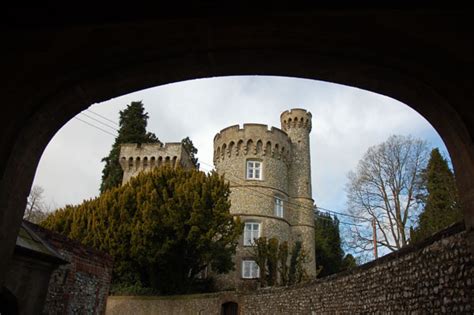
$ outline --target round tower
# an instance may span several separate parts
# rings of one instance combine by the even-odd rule
[[[217,172],[223,175],[230,184],[231,192],[230,196],[231,206],[230,212],[245,224],[244,232],[239,242],[234,259],[236,271],[226,276],[221,276],[217,278],[219,286],[223,288],[230,287],[245,289],[250,289],[257,286],[257,280],[251,281],[256,275],[252,273],[255,267],[252,260],[254,239],[259,237],[276,238],[281,242],[292,240],[290,220],[291,214],[287,207],[289,197],[288,188],[290,153],[290,143],[287,134],[280,129],[260,124],[244,124],[243,129],[236,125],[221,130],[214,138],[214,162]]]
[[[311,120],[312,116],[311,113],[303,109],[292,109],[286,111],[281,114],[280,118],[282,130],[286,132],[290,138],[292,153],[292,160],[290,170],[290,180],[293,185],[290,185],[290,195],[295,197],[312,199],[311,184],[310,148],[310,141],[309,136],[312,126]]]
[[[303,109],[295,108],[282,113],[280,118],[282,129],[287,133],[291,144],[291,158],[288,175],[289,179],[288,189],[291,212],[293,215],[290,222],[293,241],[301,241],[303,246],[309,254],[310,260],[306,267],[309,275],[314,276],[316,271],[315,266],[314,217],[311,183],[311,169],[310,146],[310,140],[309,136],[312,126],[312,117],[311,113]]]

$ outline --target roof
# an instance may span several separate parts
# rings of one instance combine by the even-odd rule
[[[64,264],[69,262],[64,260],[58,252],[50,246],[40,236],[30,229],[23,220],[17,237],[16,244],[16,251],[25,254],[29,256],[40,257],[48,261],[58,264]]]
[[[66,251],[74,255],[77,255],[81,257],[86,257],[90,260],[99,263],[112,266],[113,262],[113,257],[106,253],[102,251],[80,243],[79,241],[71,239],[63,235],[40,226],[31,222],[23,220],[23,223],[26,227],[41,239],[45,242],[48,248],[52,248],[58,251]]]

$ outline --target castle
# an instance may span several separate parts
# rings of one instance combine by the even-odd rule
[[[255,261],[251,259],[254,239],[261,237],[276,237],[280,242],[287,241],[290,245],[297,241],[301,241],[304,249],[308,252],[309,258],[305,267],[310,277],[316,275],[315,257],[313,200],[311,190],[310,143],[309,135],[312,127],[311,113],[303,109],[293,109],[280,114],[281,129],[261,124],[244,124],[242,129],[237,125],[222,129],[214,138],[214,164],[217,172],[230,182],[231,214],[240,218],[244,225],[244,230],[234,257],[235,271],[217,277],[219,288],[251,288],[256,287],[259,269]],[[164,144],[126,144],[121,147],[120,162],[124,171],[123,184],[140,172],[165,164],[188,167],[192,165],[189,156],[180,143]]]

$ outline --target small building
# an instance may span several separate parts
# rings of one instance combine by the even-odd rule
[[[0,314],[38,314],[43,307],[47,296],[48,288],[51,275],[59,266],[69,264],[53,247],[31,229],[27,221],[23,221],[18,234],[14,254],[9,267],[9,271],[6,275],[5,285],[2,295],[3,299],[0,308]]]
[[[105,312],[106,303],[111,281],[113,261],[112,257],[100,251],[90,248],[59,234],[24,220],[17,238],[17,243],[0,301],[5,305],[4,309],[0,309],[0,314],[101,314]]]

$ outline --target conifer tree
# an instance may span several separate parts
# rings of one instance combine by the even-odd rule
[[[254,254],[255,260],[258,266],[259,266],[260,274],[259,280],[261,287],[265,287],[267,284],[267,269],[268,251],[268,247],[267,238],[265,237],[261,237],[255,240]]]
[[[110,152],[108,156],[103,158],[102,160],[105,164],[102,173],[102,181],[100,189],[101,193],[103,193],[111,188],[120,186],[122,182],[123,172],[119,162],[120,148],[121,144],[128,143],[157,143],[159,141],[155,134],[146,131],[148,117],[148,113],[145,113],[143,105],[141,101],[137,102],[131,102],[131,104],[127,105],[127,108],[120,112],[118,137],[117,136]]]
[[[160,167],[150,172],[140,174],[132,179],[124,186],[107,190],[101,196],[76,206],[67,206],[51,214],[42,224],[45,227],[77,240],[84,244],[107,252],[114,257],[113,286],[134,286],[150,288],[161,294],[187,293],[193,291],[197,283],[197,275],[209,265],[215,273],[225,273],[233,268],[232,258],[243,227],[229,212],[230,204],[228,198],[230,193],[229,186],[217,173],[206,174],[197,170],[186,170],[179,168]]]
[[[290,249],[287,241],[281,242],[275,237],[268,239],[265,237],[256,238],[251,254],[256,263],[259,267],[259,281],[261,287],[294,284],[304,281],[308,278],[306,270],[304,266],[308,261],[308,256],[307,252],[302,246],[301,241],[296,241],[292,247],[290,256]]]
[[[308,256],[306,250],[302,246],[302,241],[296,241],[292,249],[290,259],[290,264],[288,270],[289,274],[288,275],[288,284],[292,284],[299,283],[307,279],[307,275],[306,271],[304,268],[304,264],[308,261]]]
[[[278,239],[274,238],[270,238],[268,241],[268,256],[267,260],[268,272],[268,284],[269,286],[273,286],[277,284],[278,278],[278,257],[279,243]]]
[[[192,162],[196,169],[199,169],[199,165],[198,159],[195,155],[198,151],[198,150],[194,145],[190,138],[189,137],[185,137],[187,138],[182,139],[181,143],[182,143],[185,149],[189,154]]]
[[[289,249],[288,243],[289,242],[285,241],[281,243],[280,243],[278,251],[278,257],[280,280],[280,284],[285,287],[288,283],[288,273],[289,273],[288,269],[289,269],[288,263]]]
[[[318,275],[318,277],[323,277],[341,271],[342,267],[342,263],[344,256],[344,252],[341,247],[341,241],[339,229],[339,221],[337,217],[333,219],[331,216],[317,211],[315,218],[315,241],[316,261],[317,267],[322,267],[321,271]]]
[[[319,270],[318,277],[320,278],[352,268],[357,265],[353,256],[349,254],[345,256],[340,235],[339,225],[339,221],[337,217],[333,218],[329,215],[318,211],[315,216],[315,247],[316,269]]]
[[[418,226],[411,230],[411,241],[416,242],[421,240],[440,230],[445,227],[462,219],[462,216],[457,189],[454,176],[450,169],[446,160],[442,157],[437,148],[431,150],[430,159],[426,168],[422,174],[422,180],[425,193],[418,197],[425,203],[424,208],[418,219]]]

